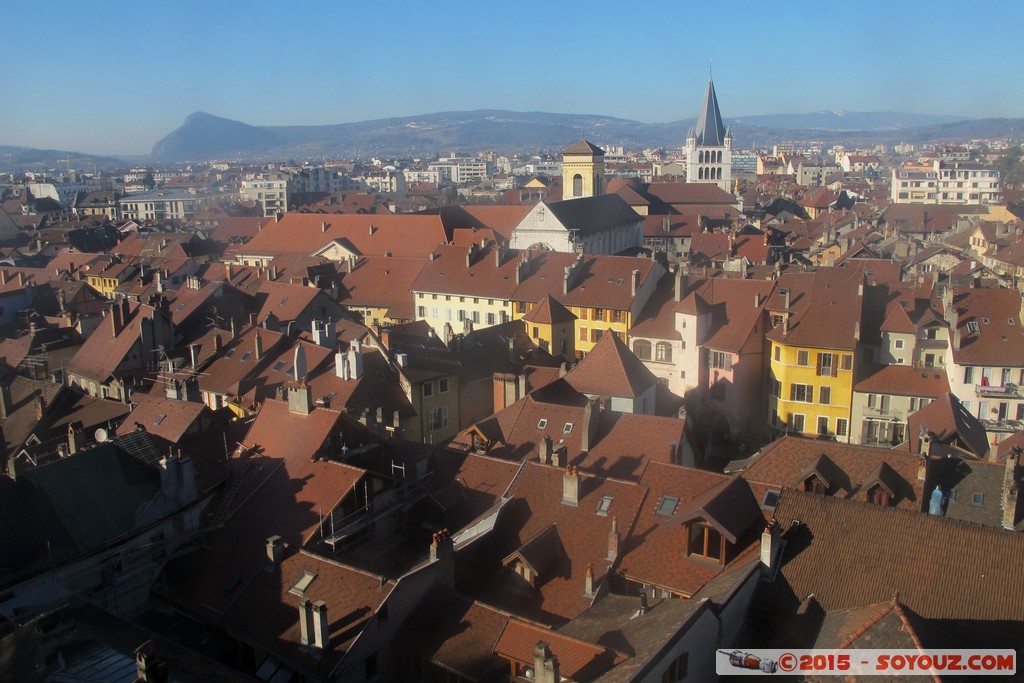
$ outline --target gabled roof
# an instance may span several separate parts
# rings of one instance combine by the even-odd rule
[[[589,395],[627,397],[634,398],[646,391],[657,382],[657,378],[626,346],[615,334],[608,333],[603,335],[580,364],[566,375],[565,379],[576,391]]]
[[[748,483],[740,477],[735,477],[719,483],[701,493],[691,500],[688,505],[676,514],[675,521],[684,524],[697,520],[703,520],[710,524],[732,543],[736,543],[755,523],[763,521],[763,516]]]
[[[908,417],[908,444],[910,452],[915,453],[920,452],[920,442],[922,434],[931,434],[935,442],[948,444],[955,440],[962,442],[972,454],[979,458],[984,458],[988,452],[989,446],[985,427],[963,405],[958,398],[951,393],[945,393]]]
[[[816,475],[829,487],[828,496],[865,498],[866,487],[876,481],[883,463],[887,468],[885,481],[892,494],[892,505],[919,510],[923,496],[923,483],[917,479],[920,458],[914,454],[884,448],[836,443],[785,436],[767,445],[753,458],[731,464],[726,471],[735,471],[747,465],[741,476],[751,482],[776,487],[800,488],[809,476]]]
[[[552,654],[558,658],[559,673],[572,681],[588,681],[601,674],[626,659],[627,655],[604,646],[590,643],[540,627],[513,618],[509,620],[494,646],[494,652],[511,660],[532,665],[534,661],[534,649],[541,640],[549,645]]]
[[[140,399],[134,409],[125,419],[118,430],[118,436],[140,428],[177,444],[191,429],[204,413],[209,413],[209,409],[204,404],[149,396]]]
[[[548,294],[523,317],[524,321],[533,323],[534,322],[544,324],[554,324],[574,322],[578,317],[570,311]]]
[[[698,113],[695,129],[696,141],[698,146],[720,147],[724,145],[727,131],[723,123],[712,78],[709,76],[707,87],[702,105]]]
[[[606,194],[547,203],[545,204],[558,221],[568,230],[577,230],[582,234],[591,234],[634,223],[640,223],[642,219],[618,194]]]

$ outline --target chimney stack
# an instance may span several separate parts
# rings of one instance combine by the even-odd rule
[[[563,295],[567,295],[571,287],[570,281],[572,272],[572,266],[567,266],[564,271],[563,282]]]
[[[257,361],[261,360],[263,353],[263,345],[261,335],[257,329],[254,339],[254,352],[255,360]]]
[[[279,565],[283,558],[284,550],[283,541],[281,535],[275,535],[268,538],[266,544],[266,551],[269,561],[275,566]]]
[[[674,299],[677,303],[681,301],[688,295],[688,276],[683,273],[682,267],[677,267],[675,274]]]
[[[82,445],[82,436],[83,426],[81,421],[73,421],[68,424],[67,432],[68,444],[68,451],[69,455],[76,454]]]
[[[312,410],[311,390],[304,380],[296,386],[288,386],[288,405],[289,411],[306,415],[310,414]]]
[[[433,535],[429,558],[431,562],[437,561],[437,580],[444,586],[450,589],[454,589],[455,579],[454,552],[454,543],[447,529],[443,529]]]
[[[117,337],[123,329],[122,309],[119,303],[115,303],[111,307],[108,316],[110,319],[110,329],[112,337]]]
[[[783,297],[783,307],[787,312],[790,307],[790,290],[787,288],[785,288],[780,291]]]
[[[325,650],[330,648],[330,644],[328,610],[326,602],[322,600],[318,600],[313,605],[313,617],[314,647]]]
[[[597,404],[597,399],[588,399],[587,403],[584,407],[581,429],[581,442],[580,449],[585,452],[589,452],[594,444],[601,410]]]
[[[1020,480],[1017,473],[1021,452],[1021,447],[1013,447],[1006,457],[1002,495],[1002,525],[1004,529],[1011,530],[1015,528],[1018,517]]]
[[[577,507],[579,503],[579,480],[578,469],[574,466],[568,465],[563,476],[563,494],[561,504]]]
[[[546,435],[541,439],[539,458],[540,464],[548,464],[552,455],[552,439]]]
[[[592,563],[588,563],[586,572],[585,577],[585,592],[584,590],[586,596],[592,596],[594,592],[593,589],[593,582],[594,578],[593,573],[593,567]]]
[[[302,598],[299,602],[300,632],[301,644],[309,646],[314,645],[313,610],[312,603],[306,598]]]
[[[36,398],[35,403],[35,415],[37,420],[42,420],[45,410],[46,406],[46,402],[45,397],[41,395]]]
[[[9,384],[5,382],[6,383],[0,384],[0,418],[7,419],[13,411],[13,403]]]
[[[222,349],[222,338],[219,333],[214,335],[214,351],[219,353]]]
[[[617,557],[620,550],[621,536],[618,530],[617,517],[613,515],[611,529],[608,536],[608,552],[607,559],[610,561],[614,561]]]
[[[778,556],[781,548],[781,544],[777,528],[776,521],[771,519],[761,534],[760,554],[762,577],[767,580],[771,580],[777,567]]]
[[[157,658],[155,645],[152,640],[148,640],[134,651],[136,667],[136,677],[134,683],[166,683],[169,679],[169,672],[167,664]]]
[[[547,643],[543,641],[539,641],[535,647],[534,656],[534,680],[538,683],[560,683],[561,677],[560,678],[558,659],[551,651]]]
[[[631,296],[636,297],[640,285],[640,269],[633,269],[631,276]]]

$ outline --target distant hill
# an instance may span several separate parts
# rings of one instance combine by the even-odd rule
[[[90,155],[72,151],[58,150],[44,150],[24,147],[0,145],[0,171],[39,171],[56,168],[66,168],[69,158],[72,169],[80,170],[106,169],[115,168],[125,165],[123,160],[105,156]]]
[[[681,146],[693,119],[653,125],[606,116],[482,110],[463,112],[447,112],[331,125],[309,126],[253,126],[203,113],[190,114],[183,125],[155,144],[152,155],[158,161],[206,160],[216,158],[314,158],[318,157],[419,156],[456,150],[473,151],[486,149],[502,151],[558,150],[584,137],[599,144],[621,144],[630,149]],[[892,112],[817,112],[808,114],[752,116],[726,120],[733,130],[737,147],[761,146],[784,140],[819,140],[827,142],[866,143],[953,141],[1012,133],[1024,130],[1024,119],[959,120],[953,116],[923,115]]]

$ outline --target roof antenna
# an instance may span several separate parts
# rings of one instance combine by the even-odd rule
[[[712,75],[713,59],[709,59],[709,80],[712,80]]]

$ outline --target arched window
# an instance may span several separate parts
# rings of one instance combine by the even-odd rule
[[[640,339],[634,341],[633,350],[634,354],[641,360],[650,360],[652,347],[650,342],[645,340],[638,340]]]
[[[723,152],[719,151],[717,153],[717,162],[720,163],[722,162],[722,153]]]
[[[572,196],[577,197],[581,197],[583,194],[583,179],[581,174],[575,174],[572,179],[573,185],[572,192],[573,192]]]
[[[667,362],[671,362],[672,358],[672,349],[670,343],[666,342],[658,342],[655,349],[655,359],[658,361]]]
[[[703,177],[704,170],[703,167],[700,167],[698,170],[698,179],[703,179],[704,175]]]

